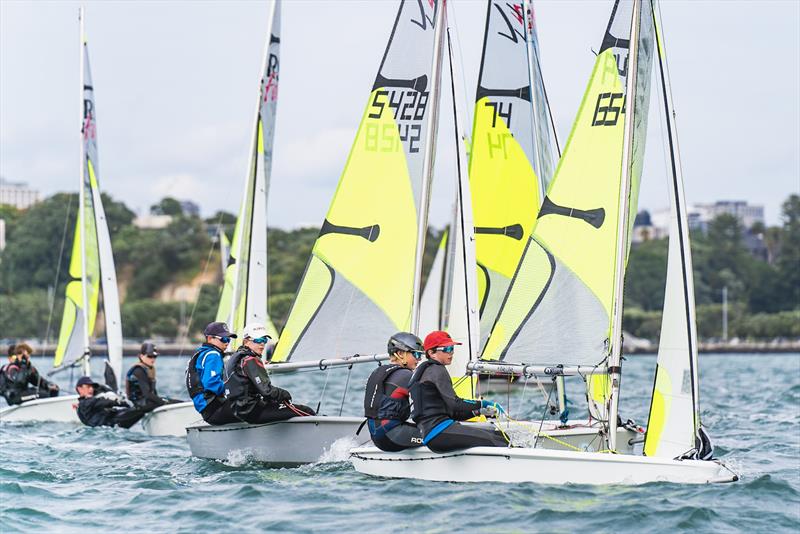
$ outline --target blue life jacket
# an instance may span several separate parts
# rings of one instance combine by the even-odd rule
[[[223,402],[224,385],[222,374],[222,353],[217,347],[204,343],[192,357],[188,363],[185,375],[185,381],[187,389],[197,411],[201,412],[210,406],[217,406]],[[209,376],[205,369],[208,357],[216,353],[220,357],[220,368],[219,373]]]

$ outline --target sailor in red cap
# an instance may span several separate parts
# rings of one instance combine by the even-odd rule
[[[484,400],[469,400],[458,397],[454,391],[451,378],[445,367],[452,362],[455,346],[462,344],[453,340],[446,331],[433,331],[426,337],[423,345],[427,360],[418,365],[410,381],[409,386],[412,408],[411,416],[421,430],[423,437],[423,443],[435,452],[446,452],[478,446],[506,447],[509,443],[503,436],[490,430],[457,423],[480,415],[494,416],[503,409],[496,403]]]

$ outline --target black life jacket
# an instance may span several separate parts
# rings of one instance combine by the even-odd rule
[[[6,369],[7,365],[3,365],[0,369],[0,395],[5,396],[8,385],[8,380],[6,374]]]
[[[379,367],[370,375],[367,383],[364,402],[365,417],[372,419],[385,420],[395,420],[404,421],[409,418],[410,410],[408,401],[403,399],[392,398],[385,393],[385,386],[390,377],[394,372],[404,368],[402,365],[393,364]]]
[[[259,356],[244,347],[240,347],[229,359],[225,364],[224,369],[225,397],[230,401],[234,401],[251,397],[250,391],[252,386],[249,378],[243,373],[237,372],[243,359],[248,356]]]
[[[130,401],[135,403],[141,400],[142,394],[141,388],[139,382],[134,373],[137,367],[141,367],[145,371],[146,375],[150,382],[151,386],[151,390],[155,391],[156,385],[155,370],[142,362],[138,361],[129,369],[126,375],[126,396]]]
[[[192,399],[201,392],[207,400],[216,396],[211,392],[206,392],[202,383],[201,377],[197,370],[197,363],[198,359],[204,357],[209,351],[215,351],[219,350],[215,347],[203,344],[188,362],[185,374],[185,384],[190,397]]]
[[[442,365],[432,360],[426,360],[419,364],[416,368],[409,383],[409,395],[411,407],[411,418],[418,423],[422,420],[428,417],[439,417],[443,416],[447,419],[447,407],[435,387],[426,387],[420,382],[426,370],[433,365]]]

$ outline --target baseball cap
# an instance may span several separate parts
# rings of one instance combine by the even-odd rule
[[[76,388],[80,386],[87,385],[98,385],[97,383],[93,381],[91,377],[87,376],[82,376],[84,377],[79,378],[76,384]]]
[[[140,354],[145,355],[154,356],[158,356],[158,352],[155,344],[151,342],[146,342],[141,345]]]
[[[246,339],[257,339],[265,337],[272,339],[271,338],[268,333],[266,328],[263,324],[257,323],[253,323],[246,326],[243,331],[242,337]]]
[[[228,328],[227,324],[223,322],[212,322],[207,325],[203,332],[204,336],[213,336],[224,337],[237,338],[237,335],[231,332]]]
[[[426,351],[434,348],[458,345],[462,345],[462,343],[454,341],[448,333],[443,331],[433,331],[426,336],[423,346]]]

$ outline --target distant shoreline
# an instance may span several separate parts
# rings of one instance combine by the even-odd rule
[[[783,341],[745,342],[732,343],[710,342],[700,342],[699,350],[700,354],[769,353],[800,353],[800,340]],[[157,343],[160,355],[164,357],[191,357],[200,344],[185,344]],[[658,346],[654,343],[649,346],[636,346],[632,347],[626,346],[623,352],[627,355],[636,355],[657,354]],[[33,343],[29,343],[34,349],[34,356],[53,355],[57,345],[37,345]],[[138,354],[140,349],[140,344],[124,344],[123,349],[123,356],[134,356]],[[93,355],[105,355],[107,350],[105,345],[98,345],[90,347]],[[8,345],[0,345],[1,354],[7,354]]]

